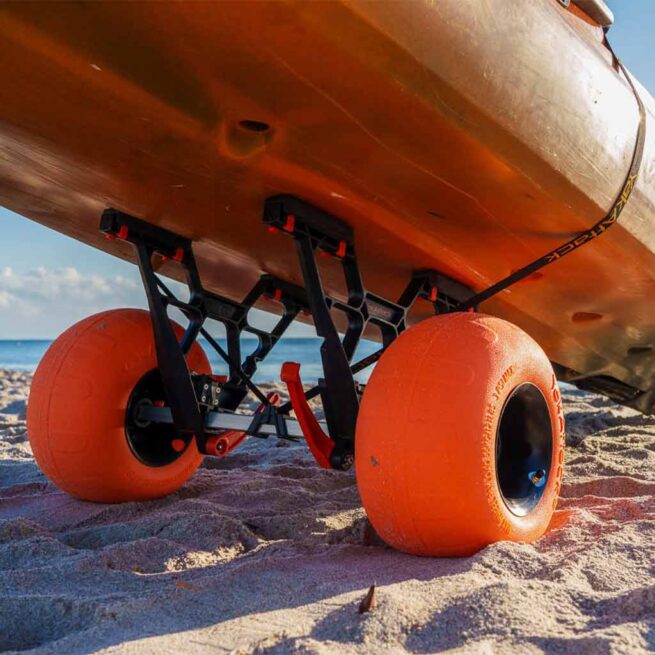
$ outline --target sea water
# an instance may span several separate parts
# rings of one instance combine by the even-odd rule
[[[254,381],[265,382],[280,380],[280,370],[283,363],[287,361],[301,362],[301,376],[304,382],[315,383],[322,374],[320,351],[321,340],[314,338],[287,338],[279,341],[264,361],[260,363]],[[35,370],[39,362],[52,342],[48,340],[0,340],[0,368],[18,370]],[[224,362],[208,343],[201,339],[200,342],[208,357],[215,374],[223,374],[228,371]],[[378,349],[379,345],[373,342],[361,340],[353,362],[372,353]],[[244,357],[256,349],[257,343],[256,339],[242,339],[242,349]],[[365,371],[356,377],[364,383],[371,371]],[[225,340],[219,339],[219,343],[226,349]]]

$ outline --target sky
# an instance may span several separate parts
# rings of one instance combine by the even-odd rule
[[[104,309],[119,307],[145,307],[145,299],[136,267],[64,236],[0,207],[0,222],[2,229],[0,240],[0,339],[52,339],[77,320]],[[614,49],[628,67],[651,92],[655,94],[655,55],[651,45],[655,28],[655,0],[607,0],[617,17],[609,35]],[[309,335],[307,328],[301,328],[296,334]]]

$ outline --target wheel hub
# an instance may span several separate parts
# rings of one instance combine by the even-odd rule
[[[125,432],[128,444],[136,457],[143,463],[151,467],[166,466],[179,458],[186,449],[191,438],[180,434],[172,424],[156,423],[139,418],[139,409],[145,405],[157,405],[164,402],[164,391],[161,376],[157,369],[153,369],[144,375],[139,381],[132,392],[127,407],[125,418]]]
[[[499,421],[496,444],[497,481],[505,504],[516,516],[526,516],[537,506],[545,490],[552,459],[552,426],[547,402],[540,390],[534,384],[524,383],[516,388],[506,401]]]

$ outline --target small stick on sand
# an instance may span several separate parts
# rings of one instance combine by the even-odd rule
[[[376,607],[377,602],[376,599],[376,587],[374,583],[369,589],[366,595],[362,600],[359,605],[359,613],[362,614],[368,612]]]

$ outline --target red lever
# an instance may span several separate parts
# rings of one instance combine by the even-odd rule
[[[293,362],[284,362],[281,371],[281,379],[286,384],[292,407],[294,411],[308,445],[318,464],[324,468],[332,468],[330,458],[335,444],[321,428],[307,402],[300,374],[300,364]]]

